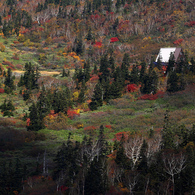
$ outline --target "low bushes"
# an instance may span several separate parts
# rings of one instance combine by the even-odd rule
[[[5,47],[1,42],[0,44],[0,51],[3,52],[5,51]]]
[[[155,94],[146,94],[138,98],[138,100],[155,100],[159,98],[162,98],[163,97],[165,93],[161,91],[159,91]]]
[[[116,98],[118,99],[113,99],[109,101],[109,104],[114,106],[119,109],[128,108],[130,108],[130,103],[127,99],[121,98]]]
[[[50,114],[44,118],[44,124],[48,129],[55,130],[67,129],[68,127],[68,123],[67,125],[68,119],[68,118],[65,114],[60,112],[61,113],[55,114]]]
[[[132,109],[128,109],[130,108],[126,109],[121,109],[113,110],[110,112],[109,113],[109,114],[113,115],[117,116],[115,115],[119,116],[132,115],[136,112]]]
[[[4,65],[8,65],[7,69],[10,68],[11,70],[15,70],[15,67],[11,62],[7,61],[3,61],[2,64]]]

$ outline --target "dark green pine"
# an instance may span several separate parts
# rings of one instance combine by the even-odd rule
[[[95,87],[93,97],[92,96],[92,101],[89,105],[91,110],[95,110],[99,107],[103,105],[103,93],[101,84],[98,82]]]

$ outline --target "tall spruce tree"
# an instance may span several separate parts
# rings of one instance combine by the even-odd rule
[[[8,68],[8,70],[5,76],[4,85],[5,83],[5,92],[7,93],[11,93],[15,88],[14,82],[15,76],[12,76],[12,72],[10,68]]]
[[[20,80],[18,84],[19,88],[21,86],[25,86],[27,90],[37,89],[38,87],[38,83],[37,83],[39,76],[40,78],[40,74],[38,68],[39,67],[34,67],[31,63],[31,62],[25,64],[25,70],[24,75],[21,75]]]
[[[109,63],[107,54],[105,54],[105,55],[101,57],[100,62],[100,68],[99,72],[102,73],[99,78],[100,82],[103,80],[106,82],[108,82],[110,78],[110,73],[108,69],[109,67]]]
[[[30,123],[28,127],[27,125],[27,130],[33,131],[37,131],[43,128],[44,128],[44,126],[40,111],[41,110],[38,110],[37,106],[33,101],[33,103],[30,107],[29,109],[30,113],[29,112]]]
[[[81,161],[80,156],[80,145],[78,142],[74,143],[70,140],[70,134],[68,138],[68,139],[61,147],[57,154],[55,159],[54,160],[56,164],[54,171],[53,177],[60,185],[64,185],[68,187],[68,195],[70,192],[69,190],[73,189],[75,184],[76,184],[78,178],[78,174],[81,167],[81,164],[78,163]]]
[[[85,86],[83,86],[80,91],[78,98],[78,103],[84,103],[85,101]]]
[[[50,111],[52,107],[50,100],[48,98],[47,93],[43,84],[42,90],[39,96],[37,104],[37,108],[39,112],[39,116],[42,121],[43,119]]]
[[[112,83],[109,88],[109,92],[108,93],[109,95],[109,99],[115,99],[121,97],[122,93],[123,85],[121,83],[120,78],[117,78],[117,80],[113,82]]]
[[[174,141],[173,138],[174,136],[173,129],[170,124],[169,118],[170,116],[169,117],[169,112],[170,111],[166,110],[164,118],[164,124],[162,132],[162,141],[163,149],[174,149],[175,147]]]
[[[170,92],[175,92],[179,90],[179,86],[178,83],[179,79],[177,74],[175,70],[174,72],[173,70],[169,73],[167,83],[167,91]]]
[[[113,56],[111,55],[110,54],[109,61],[109,66],[111,69],[112,75],[115,70],[115,60]]]
[[[108,178],[107,174],[105,170],[107,169],[107,166],[104,155],[100,157],[95,157],[91,164],[88,172],[86,177],[85,184],[85,194],[88,195],[95,194],[93,195],[105,194],[108,188]]]
[[[160,71],[162,69],[162,65],[161,56],[159,56],[159,58],[157,60],[156,66]]]
[[[84,63],[84,82],[86,83],[90,78],[90,63],[88,59],[87,62]]]
[[[15,108],[11,100],[10,100],[7,102],[6,98],[3,103],[3,104],[0,105],[1,112],[3,112],[3,116],[8,116],[9,117],[14,116],[13,112],[15,109]]]
[[[73,51],[75,51],[78,55],[82,55],[83,54],[85,49],[84,46],[82,38],[82,37],[81,33],[78,37],[76,37],[74,45],[76,46],[73,47]]]
[[[139,82],[139,70],[137,66],[138,65],[133,65],[133,66],[130,76],[130,82],[136,84],[140,83]]]
[[[170,57],[168,63],[167,69],[166,72],[168,73],[173,70],[173,69],[175,65],[175,60],[173,52],[172,54],[171,52]]]
[[[139,81],[142,83],[143,83],[146,71],[146,64],[147,63],[143,62],[139,65],[141,65],[141,68],[139,77]]]
[[[52,109],[53,108],[55,112],[55,113],[64,112],[62,113],[67,113],[68,108],[71,107],[72,107],[72,101],[70,99],[70,92],[68,88],[64,89],[66,90],[58,91],[56,90],[53,95]]]
[[[123,76],[124,80],[128,80],[129,78],[129,73],[128,69],[130,65],[130,59],[128,54],[126,52],[123,57],[122,66],[121,64],[121,68],[122,78]]]
[[[99,107],[103,105],[103,88],[100,82],[98,82],[95,87],[94,92],[92,99],[92,102],[90,102],[89,106],[91,110],[95,110]]]
[[[190,61],[191,65],[190,67],[190,71],[194,74],[195,74],[195,62],[193,56]]]

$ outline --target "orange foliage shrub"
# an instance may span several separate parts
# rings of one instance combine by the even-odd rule
[[[67,114],[68,118],[73,119],[77,118],[76,117],[76,116],[80,116],[79,112],[78,114],[77,111],[69,109],[68,108]]]
[[[17,41],[13,41],[14,44],[19,44],[21,42]]]

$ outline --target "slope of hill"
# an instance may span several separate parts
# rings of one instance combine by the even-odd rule
[[[0,194],[90,194],[193,194],[195,190],[194,184],[195,174],[195,125],[195,99],[195,60],[195,20],[195,2],[188,0],[100,0],[43,0],[39,1],[17,0],[0,0],[0,8],[0,123]],[[174,59],[169,60],[167,70],[163,69],[160,60],[155,67],[153,63],[161,47],[181,47],[186,57],[175,66]]]

